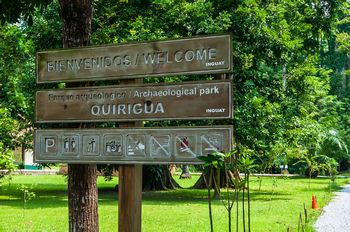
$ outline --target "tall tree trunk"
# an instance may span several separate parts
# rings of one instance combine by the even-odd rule
[[[63,44],[64,48],[77,47],[88,46],[89,44],[91,32],[92,8],[92,0],[60,0],[61,15],[61,19],[63,23]]]
[[[350,80],[349,82],[350,76],[349,74],[344,74],[345,84],[344,82],[345,89],[344,87],[345,96],[348,92],[349,94],[350,84],[349,86]],[[350,70],[350,56],[348,53],[346,56],[346,63],[344,69],[346,70]]]
[[[73,232],[78,232],[82,231],[87,232],[94,232],[99,230],[98,221],[98,198],[96,182],[96,165],[90,164],[86,165],[78,164],[69,164],[68,169],[68,193],[69,215],[69,231]]]
[[[90,164],[68,164],[68,191],[69,225],[69,231],[74,232],[84,231],[85,232],[95,232],[99,230],[98,221],[98,194],[96,182],[97,175],[96,169],[96,165]],[[89,43],[91,32],[92,8],[92,0],[60,0],[61,15],[61,19],[63,23],[63,47],[66,48],[87,46]],[[66,87],[73,87],[73,84],[67,84]],[[80,127],[89,127],[86,125],[80,125]]]
[[[209,188],[208,187],[206,183],[212,183],[209,185],[210,189],[214,189],[214,197],[215,199],[219,199],[220,197],[220,188],[226,187],[227,185],[225,179],[225,173],[221,170],[215,168],[214,167],[212,171],[213,173],[211,176],[208,170],[204,171],[200,177],[197,181],[192,188],[199,189]]]
[[[168,165],[144,165],[143,168],[143,182],[142,180],[143,187],[143,191],[165,190],[172,189],[180,188],[181,186],[176,182],[172,176],[168,167]]]
[[[238,170],[235,169],[232,173],[232,171],[228,171],[228,178],[226,178],[226,174],[223,170],[219,170],[214,168],[213,173],[213,174],[210,178],[209,171],[205,170],[197,181],[192,188],[197,189],[203,189],[208,187],[206,183],[204,182],[206,181],[209,183],[211,183],[210,186],[211,189],[214,189],[214,195],[216,199],[220,198],[220,190],[216,189],[214,184],[214,180],[216,183],[218,188],[226,188],[224,187],[228,186],[232,187],[233,180],[238,179],[236,180],[241,180]]]

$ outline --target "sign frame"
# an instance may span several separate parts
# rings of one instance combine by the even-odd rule
[[[215,34],[217,35],[196,36],[192,37],[166,40],[136,42],[97,46],[90,46],[79,48],[62,49],[42,51],[36,54],[36,79],[38,83],[76,82],[106,80],[119,79],[127,79],[145,77],[156,77],[176,75],[209,74],[227,73],[232,72],[232,38],[231,34]],[[191,43],[203,47],[214,44],[218,47],[222,47],[216,60],[212,54],[212,59],[207,62],[193,62],[196,60],[191,56],[200,56],[196,53],[189,53],[186,58],[185,52],[189,51],[189,47],[181,53],[172,53],[170,48],[179,49],[186,46]],[[152,58],[156,64],[147,66],[146,64],[140,65],[140,70],[132,68],[133,63],[139,65],[138,61],[139,53],[144,56],[144,61],[151,59],[143,54],[157,54]],[[117,54],[124,51],[135,52],[135,56],[126,57],[118,59],[114,59],[117,55],[111,58],[112,61],[102,58],[111,57],[106,54]],[[121,65],[116,72],[112,70],[110,63],[116,66]],[[209,60],[210,52],[208,49],[205,54]],[[180,60],[189,60],[189,62],[176,62]],[[54,72],[59,72],[56,74],[52,74],[48,71]],[[71,67],[71,72],[65,73]],[[142,49],[147,52],[149,53],[142,53]],[[117,53],[112,53],[114,48]],[[94,63],[97,70],[94,70]],[[141,48],[141,52],[137,50]],[[90,57],[85,59],[84,57]]]

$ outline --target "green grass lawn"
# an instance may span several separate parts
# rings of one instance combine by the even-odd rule
[[[40,176],[14,176],[12,180],[3,182],[0,187],[0,231],[20,231],[68,231],[67,187],[66,182],[66,177],[57,175],[44,175]],[[335,190],[350,180],[345,178],[337,179],[335,184],[330,185],[330,180],[326,178],[319,178],[311,180],[310,187],[308,178],[263,177],[261,190],[258,190],[258,178],[251,179],[252,232],[270,232],[287,231],[288,227],[292,231],[296,231],[298,226],[299,214],[304,211],[304,202],[308,210],[308,215],[311,220],[309,224],[313,223],[321,211],[311,209],[312,193],[317,196],[318,204],[321,208],[329,201],[332,195],[329,189]],[[175,179],[185,188],[176,190],[143,193],[142,212],[142,231],[184,231],[189,232],[196,231],[201,232],[210,230],[208,213],[207,190],[201,190],[187,189],[197,180],[198,176],[194,176],[191,180],[179,180],[176,175]],[[113,189],[118,179],[106,183],[102,177],[98,178],[99,193],[99,208],[100,232],[117,231],[118,209],[117,193]],[[227,231],[227,213],[221,201],[213,201],[214,231]],[[19,188],[24,185],[36,194],[33,199],[24,204],[23,193]],[[234,227],[236,214],[232,217]],[[307,231],[312,231],[310,225]],[[240,212],[239,217],[243,217]]]

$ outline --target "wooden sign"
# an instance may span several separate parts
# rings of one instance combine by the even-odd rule
[[[231,72],[232,68],[231,35],[214,35],[212,36],[204,36],[173,40],[134,43],[130,43],[102,46],[89,47],[38,52],[37,55],[37,83],[91,81],[113,79],[126,79],[151,76],[164,76],[186,74],[223,73]]]
[[[232,135],[233,131],[232,126],[214,126],[212,127],[191,127],[185,128],[181,127],[161,128],[96,129],[62,129],[40,130],[35,130],[35,162],[42,163],[121,163],[161,164],[178,163],[201,163],[197,156],[204,156],[217,151],[227,152],[232,150]]]
[[[36,122],[44,123],[51,122],[69,122],[112,121],[159,120],[168,119],[214,119],[231,118],[232,114],[232,110],[231,81],[211,81],[209,82],[186,82],[168,85],[156,85],[124,86],[85,88],[42,91],[38,91],[36,95]]]

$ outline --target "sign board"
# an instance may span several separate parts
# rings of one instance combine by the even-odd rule
[[[197,157],[210,154],[216,151],[222,151],[226,152],[232,150],[232,135],[233,131],[232,126],[218,126],[216,127],[195,127],[183,128],[179,127],[169,128],[144,128],[110,129],[61,129],[39,130],[35,130],[35,162],[44,163],[121,163],[161,164],[176,163],[202,163]]]
[[[166,85],[153,85],[101,87],[42,91],[38,91],[36,95],[36,121],[42,123],[49,122],[114,121],[155,120],[170,119],[212,119],[231,118],[232,110],[231,81],[211,81],[209,82],[195,82]]]
[[[173,40],[133,43],[128,43],[112,45],[45,51],[37,53],[37,83],[91,81],[113,79],[126,79],[151,76],[164,76],[186,74],[224,73],[231,72],[232,68],[231,35],[213,35]]]

